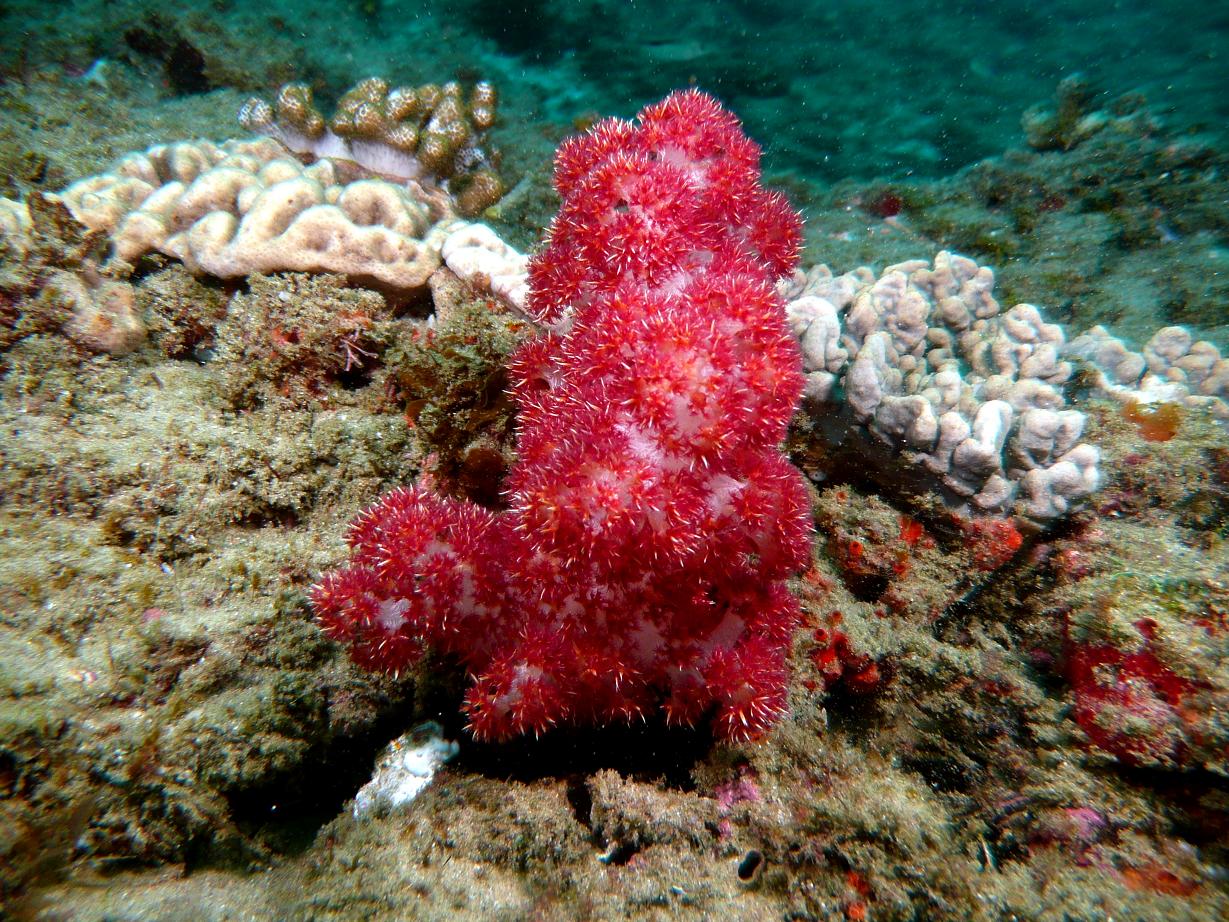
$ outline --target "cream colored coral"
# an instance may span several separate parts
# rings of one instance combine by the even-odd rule
[[[119,160],[111,171],[83,179],[68,187],[60,196],[75,218],[90,229],[114,233],[126,216],[140,208],[154,192],[172,184],[187,185],[216,167],[231,168],[254,174],[262,165],[286,156],[286,150],[268,138],[252,142],[228,142],[220,146],[207,141],[185,142],[153,146],[145,151],[132,153]]]
[[[782,288],[791,298],[786,310],[801,343],[811,411],[830,429],[838,429],[843,412],[851,416],[844,441],[866,456],[879,451],[884,465],[903,461],[911,478],[920,468],[936,478],[943,500],[972,512],[1001,514],[1015,509],[1037,523],[1053,520],[1090,494],[1098,484],[1097,449],[1080,443],[1086,417],[1080,410],[1066,408],[1062,387],[1073,371],[1063,356],[1065,337],[1061,327],[1045,322],[1038,308],[1022,303],[1002,313],[993,295],[994,272],[964,257],[941,251],[932,264],[918,259],[888,267],[879,278],[866,268],[838,277],[822,268],[791,278]]]
[[[1229,361],[1213,343],[1195,339],[1191,331],[1181,326],[1170,326],[1158,330],[1145,345],[1141,353],[1130,351],[1123,342],[1103,327],[1097,326],[1072,341],[1067,350],[1067,355],[1081,360],[1096,393],[1127,403],[1145,403],[1178,402],[1191,407],[1205,407],[1218,419],[1229,420]]]
[[[442,256],[449,269],[455,274],[477,288],[489,291],[523,314],[528,296],[528,258],[505,242],[486,224],[457,223],[450,231],[442,246]]]
[[[398,291],[417,290],[440,264],[439,248],[448,223],[433,223],[432,205],[438,217],[449,217],[438,200],[429,204],[416,188],[373,179],[342,183],[333,162],[325,159],[304,167],[271,138],[258,141],[161,145],[123,159],[112,172],[78,182],[63,192],[62,201],[85,226],[110,233],[115,259],[128,264],[153,251],[181,260],[191,271],[228,278],[287,270],[336,273]]]
[[[71,312],[64,326],[64,333],[79,345],[91,351],[116,355],[128,354],[145,340],[146,328],[137,305],[135,289],[129,283],[100,277],[90,273],[76,273],[59,271],[48,281],[46,294]]]
[[[28,210],[24,203],[0,197],[0,253],[6,253],[19,258],[27,252],[30,243],[29,236],[31,223]]]

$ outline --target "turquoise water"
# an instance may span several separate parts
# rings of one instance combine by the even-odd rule
[[[1164,116],[1183,128],[1221,133],[1229,119],[1226,95],[1226,11],[1222,4],[1169,2],[910,2],[714,2],[657,4],[630,2],[345,2],[188,3],[167,8],[159,4],[78,0],[52,4],[17,1],[3,5],[3,64],[10,73],[51,63],[84,70],[100,57],[127,61],[162,81],[171,94],[229,86],[265,93],[289,79],[306,80],[335,95],[364,76],[379,74],[396,83],[483,75],[502,87],[510,116],[566,124],[584,113],[629,115],[667,90],[695,83],[723,97],[768,149],[771,168],[826,180],[845,177],[942,175],[1016,142],[1022,110],[1049,99],[1059,79],[1079,71],[1107,98],[1138,91]]]

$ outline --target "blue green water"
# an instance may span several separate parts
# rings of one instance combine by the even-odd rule
[[[1060,78],[1079,71],[1107,98],[1137,91],[1177,125],[1220,134],[1229,122],[1229,6],[1214,3],[1136,0],[1113,2],[1004,2],[725,0],[674,3],[457,0],[427,4],[373,0],[305,4],[291,0],[165,4],[130,0],[69,0],[57,4],[17,0],[0,8],[0,64],[10,75],[51,62],[82,70],[101,57],[129,62],[160,79],[167,93],[192,93],[226,85],[266,92],[290,78],[311,81],[326,97],[369,75],[380,74],[394,83],[483,76],[495,80],[504,93],[507,113],[518,120],[567,124],[584,114],[630,114],[669,89],[696,83],[722,97],[767,149],[770,169],[819,178],[944,174],[1015,143],[1023,109],[1048,99]]]

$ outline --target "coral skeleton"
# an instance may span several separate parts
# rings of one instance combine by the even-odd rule
[[[527,311],[546,327],[511,360],[512,393],[518,408],[518,459],[505,482],[506,509],[495,511],[435,493],[426,484],[394,491],[360,516],[350,528],[351,564],[325,576],[312,593],[320,621],[364,666],[396,672],[411,665],[427,646],[458,658],[475,678],[463,704],[476,738],[499,739],[570,723],[631,721],[660,708],[671,723],[694,724],[708,717],[721,738],[744,739],[765,731],[786,712],[787,656],[800,611],[784,580],[807,563],[811,525],[805,482],[778,449],[803,387],[802,363],[774,282],[794,269],[800,238],[799,218],[781,197],[759,186],[758,148],[714,98],[689,90],[642,110],[636,122],[607,120],[559,147],[554,180],[564,202],[550,229],[549,245],[530,261]]]

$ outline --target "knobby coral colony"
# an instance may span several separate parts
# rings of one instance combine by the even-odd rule
[[[254,96],[240,109],[239,122],[248,130],[276,138],[293,152],[321,159],[350,160],[372,173],[403,180],[440,181],[454,197],[460,213],[476,216],[503,196],[504,186],[480,142],[496,120],[497,94],[492,84],[483,82],[473,87],[466,101],[462,87],[457,82],[391,89],[381,78],[368,78],[343,94],[331,119],[327,121],[313,103],[311,88],[303,84],[288,84],[281,89],[272,105]]]
[[[505,485],[509,508],[498,513],[417,487],[390,493],[352,523],[350,566],[327,575],[312,591],[320,622],[366,666],[395,672],[413,663],[427,645],[456,657],[475,677],[464,704],[474,736],[488,740],[544,730],[557,723],[629,721],[660,705],[671,723],[692,724],[711,713],[719,736],[752,737],[776,722],[786,707],[787,651],[800,611],[783,580],[806,563],[811,524],[803,479],[778,450],[803,386],[800,355],[773,281],[794,269],[800,240],[800,219],[782,198],[759,187],[759,149],[714,99],[693,90],[674,94],[641,112],[636,123],[610,119],[560,146],[554,180],[563,200],[544,251],[531,260],[529,309],[548,329],[513,356],[512,393],[519,411],[518,460]]]

